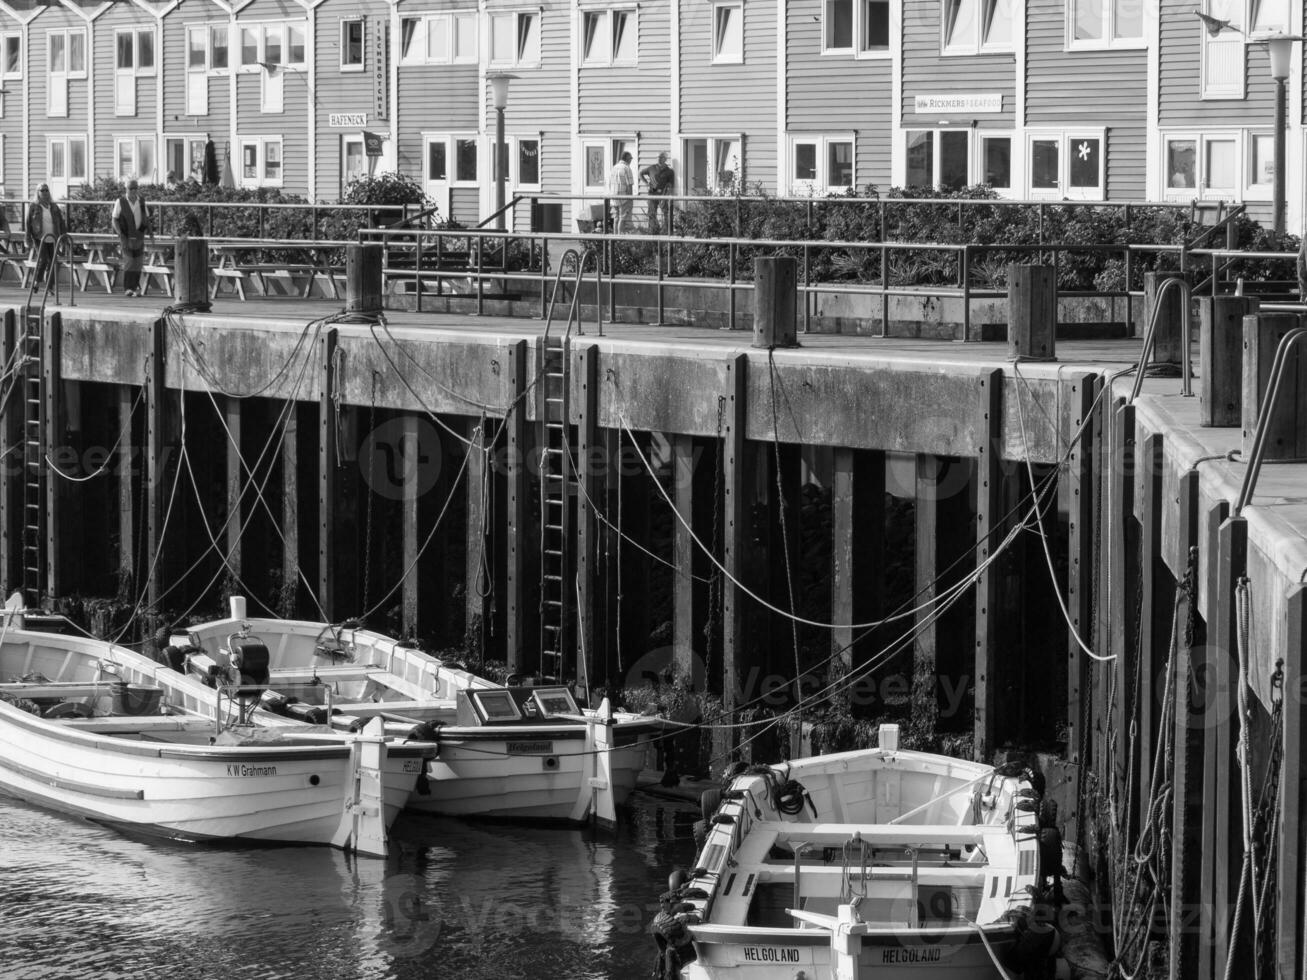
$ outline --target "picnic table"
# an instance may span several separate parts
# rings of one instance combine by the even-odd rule
[[[323,281],[332,299],[339,298],[337,277],[343,274],[343,250],[350,242],[321,240],[297,242],[269,239],[227,238],[221,239],[209,238],[212,278],[211,297],[217,298],[226,286],[243,301],[247,298],[245,287],[248,282],[264,296],[274,295],[269,284],[280,281],[285,294],[308,298],[316,282]]]

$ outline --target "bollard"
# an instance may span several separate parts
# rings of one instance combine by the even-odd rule
[[[1200,424],[1205,427],[1233,427],[1241,425],[1242,381],[1243,318],[1259,311],[1259,300],[1255,297],[1224,295],[1198,297],[1200,354],[1198,375],[1201,379],[1200,402]]]
[[[1263,313],[1243,317],[1242,402],[1243,459],[1250,459],[1260,410],[1266,393],[1277,348],[1285,335],[1303,323],[1303,317],[1293,313]],[[1268,419],[1263,450],[1263,461],[1303,460],[1307,457],[1307,355],[1301,341],[1288,353],[1274,414]]]
[[[766,348],[797,346],[797,260],[791,257],[755,257],[754,302],[754,346]]]
[[[1008,294],[1008,343],[1010,359],[1017,361],[1056,361],[1057,286],[1055,268],[1047,265],[1012,263],[1007,268]]]
[[[198,310],[207,311],[211,308],[209,286],[209,253],[207,239],[182,237],[177,240],[175,248],[175,292],[177,303]]]
[[[1161,301],[1155,332],[1151,362],[1158,364],[1181,365],[1182,349],[1182,319],[1184,315],[1184,294],[1177,286],[1167,290]],[[1165,281],[1180,277],[1169,273],[1147,272],[1144,276],[1144,323],[1146,329],[1158,305],[1157,296]]]
[[[379,244],[350,243],[346,247],[346,312],[373,314],[382,312],[382,269],[383,247]]]

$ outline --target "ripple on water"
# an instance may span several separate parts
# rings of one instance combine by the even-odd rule
[[[403,816],[397,827],[391,856],[385,860],[355,859],[326,848],[197,846],[135,838],[0,797],[0,936],[5,980],[75,977],[186,980],[214,977],[311,979],[452,977],[461,980],[528,978],[599,978],[645,976],[653,958],[646,928],[671,866],[692,862],[691,827],[697,808],[640,798],[616,834]]]

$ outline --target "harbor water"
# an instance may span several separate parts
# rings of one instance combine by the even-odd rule
[[[202,846],[134,837],[0,796],[0,975],[7,980],[61,978],[342,978],[440,978],[450,980],[644,977],[651,971],[654,947],[647,930],[670,868],[693,861],[692,825],[698,808],[637,793],[615,832],[400,816],[389,859],[358,859],[329,848]]]

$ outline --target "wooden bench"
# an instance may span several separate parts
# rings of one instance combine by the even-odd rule
[[[82,269],[81,289],[85,292],[93,276],[97,276],[103,285],[106,293],[112,293],[114,281],[120,264],[110,259],[107,251],[114,245],[106,242],[86,242],[79,246],[85,249],[84,261],[73,263]]]

